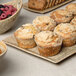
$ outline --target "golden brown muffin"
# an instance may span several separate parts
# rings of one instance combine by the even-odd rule
[[[49,56],[53,56],[59,53],[59,52],[61,48],[62,42],[62,38],[59,36],[54,34],[53,32],[49,31],[43,31],[35,35],[35,40],[37,44],[40,55],[48,57]]]
[[[49,31],[54,29],[56,25],[56,23],[53,19],[48,16],[37,16],[39,17],[35,17],[37,18],[33,20],[33,24],[38,30],[43,31]]]
[[[17,30],[14,34],[18,43],[19,47],[26,48],[32,48],[36,46],[36,44],[33,38],[35,37],[33,36],[37,33],[37,29],[31,24],[26,24],[24,25]]]
[[[5,44],[1,41],[0,42],[0,55],[7,50],[7,48]]]
[[[75,27],[69,23],[63,23],[59,24],[59,25],[55,27],[54,32],[55,33],[63,38],[63,46],[71,46],[75,44],[76,40],[76,27]]]
[[[72,14],[76,15],[76,3],[72,3],[68,5],[67,4],[66,9],[67,11],[72,12]]]
[[[72,13],[62,9],[58,9],[60,10],[55,10],[57,11],[52,12],[50,17],[54,19],[57,23],[57,24],[61,23],[70,22],[70,21],[73,17]]]
[[[75,26],[76,26],[76,15],[71,21],[70,23]]]

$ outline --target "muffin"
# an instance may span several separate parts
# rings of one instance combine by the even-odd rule
[[[73,17],[72,13],[62,9],[58,9],[60,10],[57,10],[53,12],[52,12],[50,17],[54,19],[57,23],[57,24],[62,23],[70,22],[70,21]]]
[[[17,30],[14,34],[15,37],[18,43],[19,47],[24,48],[32,48],[36,46],[36,44],[33,38],[34,38],[34,35],[38,32],[36,28],[31,24],[26,24],[24,25]]]
[[[5,44],[1,41],[0,42],[0,55],[4,52],[5,52],[7,48]]]
[[[35,17],[37,18],[33,20],[33,25],[40,31],[47,31],[54,30],[55,26],[56,26],[56,22],[51,18],[48,16],[37,16],[39,17]]]
[[[72,12],[73,15],[76,15],[76,3],[72,3],[68,5],[67,4],[66,9],[67,11]]]
[[[76,27],[75,27],[69,23],[63,23],[59,24],[56,28],[55,26],[54,33],[55,33],[63,38],[63,46],[68,46],[66,47],[74,45],[76,41]]]
[[[50,31],[43,31],[35,35],[35,40],[37,44],[40,55],[48,57],[49,56],[53,56],[59,53],[61,48],[62,42],[62,38],[59,36]]]
[[[76,15],[71,21],[70,23],[75,26],[76,26]]]

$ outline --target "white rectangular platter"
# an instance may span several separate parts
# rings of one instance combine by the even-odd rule
[[[49,61],[53,63],[58,63],[62,61],[70,56],[74,54],[76,54],[76,45],[75,45],[71,47],[66,47],[62,48],[61,52],[58,54],[54,56],[50,57],[44,57],[39,54],[37,47],[36,47],[32,49],[24,49],[19,47],[14,36],[14,35],[11,36],[3,40],[6,44],[16,48],[27,53],[31,54],[35,56],[43,59]]]

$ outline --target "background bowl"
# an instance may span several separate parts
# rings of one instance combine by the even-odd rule
[[[20,11],[22,7],[22,0],[15,0],[11,1],[3,4],[12,5],[16,8],[17,8],[17,10],[15,14],[6,19],[2,20],[0,20],[0,34],[4,33],[5,32],[11,28],[13,26],[17,19],[19,15]]]

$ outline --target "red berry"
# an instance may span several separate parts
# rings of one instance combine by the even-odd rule
[[[4,13],[1,14],[1,19],[4,19],[8,16]]]
[[[5,7],[6,12],[8,9],[9,11],[9,7]]]
[[[14,11],[13,10],[14,7],[11,5],[8,6],[10,11]]]
[[[3,11],[5,13],[8,11]]]
[[[5,11],[5,8],[1,8],[2,11]]]
[[[13,8],[13,12],[16,11],[18,10],[15,8]]]
[[[16,11],[15,11],[11,13],[13,14],[11,15],[15,14]]]
[[[12,13],[13,9],[12,6],[11,8],[10,6],[9,9]]]
[[[12,15],[12,13],[9,9],[7,12],[6,10],[6,15]]]

